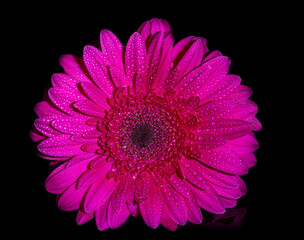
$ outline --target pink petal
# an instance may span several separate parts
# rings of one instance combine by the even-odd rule
[[[150,176],[148,176],[142,179],[138,177],[135,181],[134,184],[134,199],[137,203],[141,203],[145,201],[150,195],[150,193],[152,185]]]
[[[172,69],[170,74],[171,76],[171,81],[174,86],[179,82],[182,77],[199,65],[201,63],[204,53],[203,49],[207,41],[203,38],[198,38],[190,45],[189,49],[188,46],[189,44],[186,45],[186,49],[183,49],[176,57],[173,62],[175,66],[176,67]]]
[[[84,48],[83,55],[84,61],[87,68],[96,85],[100,88],[102,92],[104,92],[106,96],[111,97],[114,89],[114,87],[109,77],[106,65],[107,65],[107,62],[103,53],[95,47],[89,45]]]
[[[225,209],[221,199],[217,193],[210,184],[206,189],[202,190],[201,190],[195,187],[190,184],[188,184],[194,194],[194,195],[199,206],[204,209],[212,213],[219,214],[221,214],[225,212]]]
[[[225,76],[222,81],[219,82],[216,87],[211,90],[209,95],[205,96],[204,98],[200,97],[202,100],[203,98],[202,102],[206,102],[213,101],[217,99],[221,99],[226,97],[232,92],[239,86],[241,82],[241,78],[239,76],[230,74],[230,75]]]
[[[258,109],[257,105],[253,102],[249,100],[245,100],[241,102],[240,102],[234,110],[229,114],[228,118],[240,119],[245,121],[249,121],[257,114],[258,110]]]
[[[69,187],[67,188],[59,198],[58,201],[58,208],[64,211],[71,211],[79,209],[81,207],[81,203],[83,198],[85,194],[87,189],[86,188],[80,189],[76,189],[76,183],[74,183]]]
[[[112,193],[115,189],[117,184],[116,183],[113,179],[114,178],[108,179],[107,180],[106,176],[102,176],[100,180],[92,185],[91,186],[88,191],[85,198],[84,203],[84,208],[85,212],[93,212],[108,201]],[[108,169],[109,172],[111,168],[111,163],[106,166]]]
[[[242,196],[244,196],[247,192],[247,187],[244,181],[240,176],[236,176],[238,180],[239,184],[239,188],[241,192]]]
[[[217,50],[213,51],[209,53],[204,56],[203,63],[204,63],[216,57],[222,56],[221,52]]]
[[[255,157],[254,153],[248,153],[244,154],[240,154],[240,156],[243,162],[250,168],[256,165],[257,161],[256,156]]]
[[[128,209],[127,204],[124,204],[119,212],[117,212],[113,209],[112,204],[108,204],[107,218],[109,227],[112,229],[118,228],[124,224],[130,215],[130,213]]]
[[[81,144],[77,143],[74,142],[69,139],[69,135],[62,134],[62,135],[55,136],[47,139],[41,142],[38,146],[38,150],[42,153],[51,156],[59,157],[72,156],[83,153],[81,149]]]
[[[36,104],[34,109],[36,113],[39,117],[43,117],[54,116],[54,118],[61,116],[67,116],[66,114],[58,110],[58,108],[50,101],[42,101]]]
[[[202,156],[200,160],[203,163],[211,167],[226,173],[240,175],[247,174],[248,172],[248,168],[237,153],[225,146],[220,146],[222,147],[215,148],[211,150],[206,151],[202,151]]]
[[[251,153],[257,150],[259,146],[258,142],[257,142],[256,138],[253,133],[251,133],[237,139],[229,140],[226,146],[228,147],[239,154],[244,154]]]
[[[63,118],[58,118],[52,121],[51,126],[52,124],[52,127],[61,132],[69,134],[75,134],[82,133],[89,130],[92,130],[93,128],[87,125],[86,122],[89,119],[86,117],[79,118],[75,117],[61,117]]]
[[[115,190],[112,195],[110,202],[111,203],[114,210],[114,211],[118,212],[121,211],[122,207],[126,205],[128,194],[130,192],[133,180],[133,179],[130,174],[127,174],[121,178],[116,189]]]
[[[165,87],[167,87],[169,83],[168,78],[171,67],[172,69],[173,59],[173,46],[174,40],[172,36],[172,34],[168,33],[164,35],[164,41],[163,46],[160,63],[159,62],[158,70],[156,74],[152,83],[152,88],[155,87],[157,91],[161,94],[166,90]]]
[[[86,171],[88,163],[89,163],[90,159],[89,159],[82,161],[69,167],[65,167],[65,164],[60,166],[52,172],[46,180],[45,184],[46,190],[52,193],[59,194],[60,194],[78,179],[79,176],[85,171]]]
[[[144,221],[150,227],[154,229],[158,227],[161,221],[163,209],[163,199],[161,195],[160,191],[157,187],[152,184],[151,185],[151,193],[147,199],[141,203],[139,204],[139,208]]]
[[[227,115],[232,113],[233,111],[236,107],[238,103],[238,101],[234,99],[225,99],[223,100],[218,100],[210,102],[207,103],[202,105],[195,109],[196,112],[202,117],[206,120],[222,118]]]
[[[241,101],[249,98],[252,94],[252,89],[248,87],[243,85],[239,85],[232,93],[228,94],[227,98],[234,98],[238,100],[239,101]]]
[[[235,175],[227,174],[223,172],[211,168],[204,165],[200,165],[200,170],[205,179],[210,183],[211,183],[214,185],[215,185],[229,189],[234,189],[239,187],[239,183],[236,176]]]
[[[87,213],[85,212],[81,209],[80,209],[77,214],[76,219],[76,223],[79,225],[81,225],[88,222],[89,221],[93,218],[94,218],[94,213]]]
[[[81,82],[81,87],[87,96],[95,103],[103,108],[108,109],[109,107],[109,106],[106,99],[107,97],[101,90],[92,83],[88,82]]]
[[[210,66],[201,64],[200,66],[194,69],[182,78],[176,86],[175,88],[178,94],[182,97],[187,97],[187,98],[197,94],[206,84],[206,80],[208,82],[211,71],[211,67]]]
[[[202,223],[203,219],[203,217],[200,209],[194,197],[189,198],[191,199],[185,199],[185,203],[187,208],[187,217],[188,221],[192,222],[193,223],[198,224]]]
[[[113,82],[116,87],[120,87],[131,86],[132,84],[132,78],[126,75],[125,76],[124,69],[122,71],[119,67],[111,65],[110,67],[109,65],[109,70],[111,78]]]
[[[135,73],[140,73],[143,77],[143,79],[146,75],[146,54],[147,56],[146,50],[145,43],[144,45],[143,39],[139,33],[135,32],[130,38],[127,44],[126,48],[125,57],[125,61],[126,73],[131,79]]]
[[[207,134],[214,134],[214,135],[223,137],[226,139],[233,139],[241,137],[249,133],[253,130],[253,128],[252,124],[242,120],[232,119],[220,119],[218,120],[210,121],[205,121],[201,124],[200,128],[201,132],[202,135]]]
[[[155,78],[161,60],[161,56],[163,48],[164,42],[164,34],[163,32],[159,32],[155,34],[151,40],[151,42],[149,45],[147,53],[148,66],[147,73],[146,89],[148,90],[151,88],[153,81]]]
[[[109,226],[107,222],[107,214],[108,206],[108,202],[107,202],[104,204],[96,210],[95,215],[96,224],[99,230],[103,231],[109,228]]]
[[[136,73],[134,76],[134,86],[137,93],[143,92],[141,93],[146,93],[145,83],[145,79],[143,78],[141,74]]]
[[[74,92],[70,92],[67,90],[63,88],[54,87],[49,89],[48,94],[51,100],[54,104],[57,107],[64,112],[70,115],[76,116],[79,114],[73,110],[71,107],[71,105],[78,100],[82,100],[87,99],[82,95],[81,95],[78,93]]]
[[[177,223],[170,218],[167,213],[169,210],[168,211],[166,206],[165,205],[164,211],[162,215],[161,224],[162,225],[166,228],[171,231],[175,231],[177,228]]]
[[[175,189],[171,187],[171,185],[166,181],[165,180],[163,193],[164,199],[169,211],[167,213],[171,219],[177,223],[177,224],[184,225],[187,221],[187,209],[186,207],[184,198],[178,193],[177,193]]]
[[[167,21],[162,19],[157,19],[155,18],[145,22],[141,25],[137,31],[140,35],[141,34],[144,40],[145,41],[149,39],[156,33],[160,31],[163,32],[171,31],[171,29],[170,25]]]
[[[240,188],[230,189],[220,187],[216,185],[214,185],[212,186],[219,195],[226,198],[231,199],[239,199],[242,195]]]
[[[60,64],[63,68],[66,73],[70,76],[78,80],[79,81],[91,81],[88,73],[83,61],[83,58],[68,54],[64,55],[62,55],[59,60]]]
[[[53,137],[57,135],[58,135],[62,134],[51,127],[51,121],[55,120],[53,116],[47,116],[45,117],[41,117],[37,119],[34,121],[34,125],[38,131],[44,135],[49,137]]]
[[[67,163],[66,167],[68,167],[73,165],[82,161],[89,160],[91,160],[95,158],[96,156],[96,154],[86,153],[81,153],[83,154],[79,154],[75,156],[71,157]]]
[[[77,85],[78,81],[74,78],[71,77],[66,74],[60,73],[54,73],[51,78],[52,84],[54,87],[63,88],[64,88],[70,92],[79,92],[77,88]]]
[[[89,187],[89,186],[103,178],[105,177],[108,172],[108,171],[107,167],[105,167],[107,163],[106,164],[105,158],[107,157],[104,157],[104,166],[101,167],[96,169],[89,169],[84,172],[79,178],[77,182],[77,187],[78,189],[85,188]]]
[[[79,111],[84,114],[95,117],[99,118],[103,118],[105,113],[105,109],[96,104],[89,100],[82,100],[74,103],[73,106],[74,107]]]
[[[190,194],[191,194],[190,188],[186,185],[184,180],[180,178],[177,174],[175,174],[167,178],[167,180],[174,189],[181,195],[186,198],[190,198]]]
[[[102,30],[100,34],[100,42],[102,51],[105,55],[106,59],[107,58],[110,65],[114,65],[118,67],[119,67],[119,69],[123,71],[124,70],[123,61],[123,54],[124,50],[123,46],[119,40],[111,31],[107,30]]]

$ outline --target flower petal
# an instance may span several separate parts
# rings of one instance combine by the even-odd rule
[[[67,165],[62,165],[56,169],[50,174],[46,180],[45,184],[46,190],[52,193],[59,194],[60,194],[78,179],[78,178],[87,168],[88,162],[89,164],[90,159],[89,159],[82,161],[69,167],[64,167]]]
[[[81,82],[81,87],[87,96],[95,103],[105,109],[109,109],[110,108],[108,104],[106,99],[107,97],[101,90],[92,83],[88,82]]]
[[[144,40],[144,41],[148,40],[156,33],[161,31],[162,32],[166,32],[171,31],[171,29],[170,25],[167,21],[163,19],[158,19],[154,18],[150,20],[145,22],[141,25],[137,31],[137,32],[141,34]]]
[[[167,213],[171,219],[177,223],[177,224],[184,225],[187,221],[187,209],[186,207],[184,198],[177,192],[171,186],[167,181],[164,181],[164,188],[163,192],[164,200],[167,206],[169,211]]]
[[[36,113],[39,117],[44,117],[53,116],[54,118],[62,116],[67,116],[66,114],[61,111],[59,111],[57,107],[50,101],[42,101],[36,104],[34,109]]]
[[[152,185],[150,176],[146,176],[148,177],[142,178],[144,179],[138,178],[137,177],[134,183],[134,199],[137,203],[141,203],[145,201],[150,195],[150,193]]]
[[[222,147],[215,148],[211,150],[206,151],[202,151],[202,157],[198,160],[200,161],[208,166],[226,173],[231,174],[240,175],[247,174],[248,172],[248,168],[244,162],[242,161],[240,157],[236,152],[225,146],[220,146]]]
[[[204,209],[212,213],[219,214],[221,214],[225,212],[225,209],[223,203],[221,199],[217,193],[210,184],[206,189],[202,190],[195,187],[190,184],[188,184],[194,194],[194,195],[199,206]]]
[[[242,137],[228,141],[226,146],[239,154],[244,154],[251,153],[255,151],[259,148],[259,145],[253,132]]]
[[[144,45],[143,39],[139,33],[135,32],[130,38],[127,44],[126,48],[125,57],[125,61],[126,73],[131,79],[135,73],[140,73],[144,79],[146,75],[146,54],[147,56],[146,50],[145,43]]]
[[[107,180],[106,176],[101,176],[100,180],[92,185],[91,186],[88,191],[85,197],[84,204],[84,211],[88,213],[93,212],[108,201],[112,193],[115,189],[117,184],[116,183],[112,178]],[[108,169],[109,172],[111,168],[111,163],[106,166]]]
[[[103,231],[109,228],[109,226],[107,220],[107,214],[108,206],[108,202],[107,202],[104,204],[96,210],[95,215],[96,224],[99,230]]]
[[[63,118],[58,118],[52,121],[51,124],[52,127],[61,132],[69,134],[75,134],[82,133],[86,131],[92,130],[93,128],[87,125],[86,122],[89,119],[86,117],[81,117],[83,118],[75,117],[61,117]]]
[[[148,198],[139,204],[139,208],[144,221],[150,227],[154,229],[158,227],[161,221],[163,209],[163,199],[159,189],[152,183],[151,184],[151,193],[150,193]]]
[[[253,130],[253,128],[252,124],[242,120],[234,119],[218,119],[220,120],[209,121],[211,120],[204,121],[201,125],[199,129],[201,130],[202,135],[206,134],[210,134],[223,137],[226,139],[233,139],[241,137],[249,133]]]
[[[107,58],[110,65],[114,65],[118,67],[119,67],[119,69],[123,71],[124,70],[123,61],[123,50],[124,52],[123,46],[119,40],[111,31],[107,30],[102,30],[100,34],[100,42],[102,51],[105,55],[106,59]]]
[[[51,156],[59,157],[72,156],[83,153],[81,149],[81,144],[74,142],[69,139],[69,135],[62,134],[62,135],[55,136],[44,140],[38,146],[38,150],[42,153]]]
[[[74,107],[82,113],[87,115],[99,118],[103,118],[105,113],[105,109],[96,104],[89,100],[82,100],[74,103],[73,106]]]
[[[76,219],[76,223],[79,225],[81,225],[89,221],[93,218],[94,218],[94,213],[87,213],[82,210],[84,209],[80,209],[77,214]]]
[[[203,219],[203,217],[200,209],[194,197],[189,198],[191,199],[185,199],[185,203],[187,208],[187,217],[188,221],[192,222],[193,223],[198,224],[202,223]]]
[[[112,195],[110,202],[111,203],[114,210],[114,211],[119,212],[120,212],[123,206],[126,205],[127,198],[132,186],[132,184],[133,178],[129,175],[131,174],[127,174],[121,178],[116,189],[115,190]]]
[[[88,70],[96,85],[100,88],[102,92],[104,92],[106,96],[111,97],[114,89],[114,87],[109,77],[106,65],[107,65],[107,60],[106,60],[104,55],[101,51],[94,47],[89,45],[84,48],[83,52],[83,56],[85,64]]]
[[[70,76],[78,80],[79,81],[85,81],[89,82],[91,81],[90,78],[89,73],[88,73],[84,63],[83,58],[75,56],[70,54],[65,54],[67,55],[62,55],[59,60],[60,64],[63,68],[66,73]]]
[[[109,227],[112,229],[118,228],[124,224],[130,215],[130,213],[128,209],[127,204],[124,204],[119,212],[117,212],[113,209],[112,204],[108,204],[107,218]]]
[[[54,120],[54,118],[53,116],[47,117],[41,117],[37,119],[34,121],[34,125],[39,132],[46,136],[51,137],[58,135],[62,134],[61,133],[57,131],[52,128],[50,123]]]
[[[61,194],[58,200],[58,208],[64,211],[71,211],[79,209],[81,207],[81,203],[83,198],[85,194],[87,189],[86,188],[80,189],[76,189],[76,182],[66,189],[62,195]]]

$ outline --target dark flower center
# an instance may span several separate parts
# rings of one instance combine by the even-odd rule
[[[154,127],[149,124],[145,123],[139,123],[141,124],[137,124],[131,133],[130,138],[133,145],[143,148],[148,146],[155,138],[154,129]]]

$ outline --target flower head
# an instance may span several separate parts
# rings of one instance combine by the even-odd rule
[[[64,55],[60,58],[60,63],[65,72],[52,75],[52,86],[48,92],[49,99],[38,103],[34,109],[39,117],[35,122],[35,128],[30,134],[36,143],[40,156],[49,160],[56,167],[46,180],[45,186],[48,191],[58,195],[58,207],[66,211],[78,210],[77,223],[82,224],[95,217],[97,227],[101,230],[120,227],[130,216],[141,216],[148,226],[155,229],[161,224],[167,228],[173,230],[189,221],[197,224],[202,222],[201,208],[213,213],[219,214],[236,205],[236,200],[246,193],[246,185],[239,176],[247,173],[249,168],[255,165],[256,159],[253,153],[259,146],[252,131],[261,130],[261,125],[255,116],[258,109],[255,103],[247,99],[252,95],[251,89],[243,85],[239,76],[228,74],[230,64],[230,60],[218,51],[209,52],[204,38],[189,36],[175,44],[170,26],[166,20],[153,19],[142,24],[138,30],[130,37],[125,48],[114,34],[107,30],[102,30],[100,36],[100,49],[89,45],[84,48],[83,57]]]

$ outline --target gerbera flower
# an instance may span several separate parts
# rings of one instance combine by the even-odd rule
[[[57,73],[52,76],[52,86],[48,92],[49,99],[38,103],[34,109],[39,117],[35,122],[35,128],[31,133],[41,157],[49,159],[55,168],[45,182],[46,189],[50,192],[58,195],[58,205],[61,210],[68,211],[78,210],[76,221],[81,225],[94,217],[99,230],[119,227],[131,216],[141,216],[149,227],[156,228],[161,224],[172,231],[189,221],[198,224],[202,222],[201,208],[216,214],[224,213],[226,208],[234,207],[237,199],[246,194],[246,185],[239,176],[247,173],[249,168],[255,165],[256,159],[253,153],[258,147],[258,143],[252,131],[261,130],[261,125],[255,116],[258,110],[257,105],[248,99],[252,93],[251,89],[241,84],[241,77],[229,73],[230,59],[217,51],[209,52],[204,38],[189,36],[175,44],[168,21],[157,19],[153,19],[142,24],[138,30],[130,37],[125,48],[116,36],[110,30],[102,30],[100,36],[100,48],[89,45],[84,48],[82,57],[63,55],[60,59],[60,63],[66,73]]]

